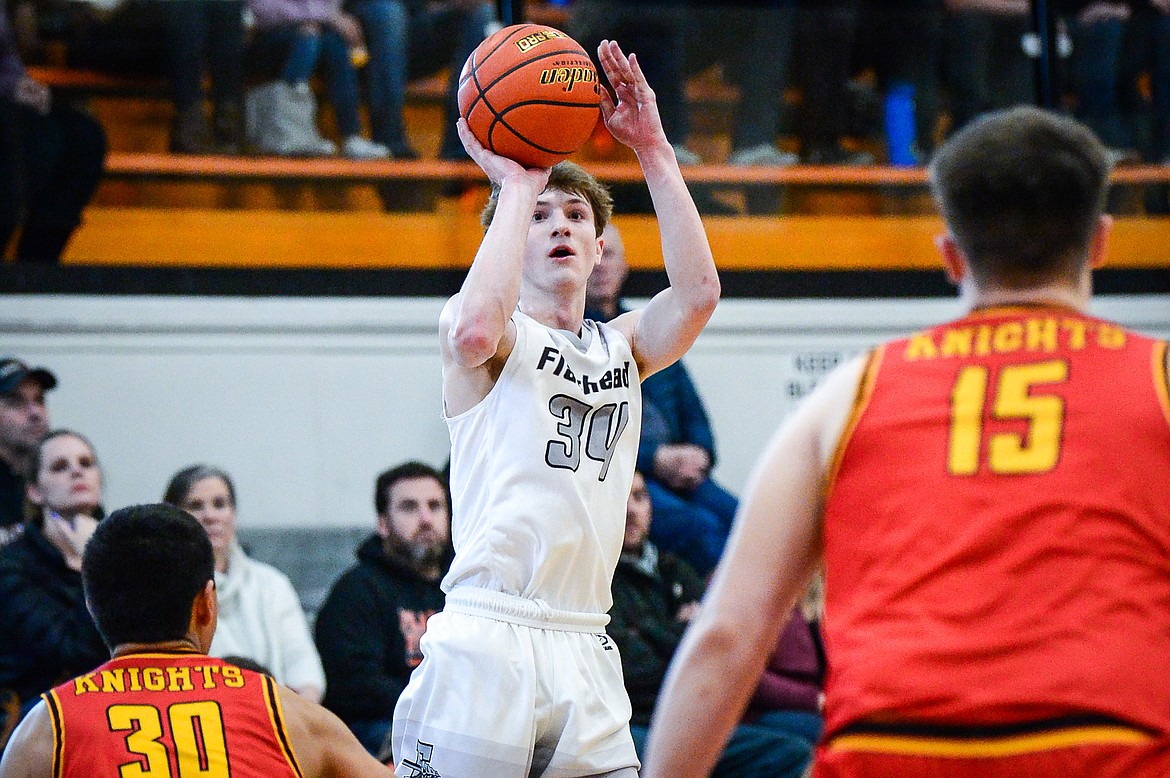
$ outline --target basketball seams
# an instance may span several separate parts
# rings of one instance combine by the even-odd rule
[[[514,72],[551,57],[567,54],[573,54],[581,56],[590,67],[594,67],[592,62],[584,51],[578,48],[544,53],[514,65],[498,74],[494,79],[487,84],[487,89],[489,89]],[[477,78],[476,83],[478,87],[480,83]],[[478,71],[478,65],[475,70]]]
[[[539,29],[539,25],[529,23],[519,25],[510,33],[501,37],[500,41],[484,54],[482,60],[475,60],[478,49],[471,54],[472,60],[467,79],[460,79],[457,89],[462,87],[468,79],[473,81],[477,91],[476,96],[468,106],[465,116],[469,117],[477,102],[482,98],[487,105],[485,90],[478,77],[479,68],[486,64],[491,57],[503,47],[514,41],[516,37],[530,34],[530,30]],[[489,104],[489,110],[495,113]]]
[[[530,140],[510,126],[502,117],[496,117],[492,122],[488,131],[490,140],[499,126],[502,126],[510,132],[517,139],[522,142],[527,146],[547,154],[560,155],[567,155],[572,153],[576,149],[568,149],[570,150],[548,148],[540,145]],[[494,148],[494,140],[492,144]]]
[[[477,61],[473,61],[468,77],[469,78],[475,75],[479,68],[489,60],[493,54],[508,43],[512,42],[513,36],[530,28],[538,28],[538,26],[533,24],[523,24],[518,26],[517,30],[514,32],[502,37],[498,44],[497,44],[488,51],[484,53],[482,60]],[[460,79],[459,84],[460,86],[467,81],[465,79]],[[471,56],[474,58],[477,51],[473,51]]]
[[[521,25],[515,31],[501,37],[500,41],[493,46],[490,51],[484,51],[482,60],[473,63],[468,77],[474,75],[476,70],[479,70],[481,66],[489,60],[494,53],[511,42],[512,36],[522,32],[530,27],[536,27],[536,25]],[[460,85],[467,81],[466,78],[461,78]],[[474,57],[476,53],[472,50],[472,56]]]
[[[547,167],[575,152],[593,131],[598,116],[600,81],[596,66],[580,44],[559,31],[529,46],[513,45],[524,39],[553,29],[544,25],[526,23],[502,30],[484,41],[469,58],[458,81],[460,112],[485,147],[497,154],[514,159],[529,167]]]
[[[473,80],[477,91],[476,97],[469,103],[465,116],[469,116],[479,101],[482,100],[495,117],[500,113],[490,104],[487,93],[496,85],[513,73],[532,64],[554,56],[565,54],[580,54],[592,68],[593,64],[583,49],[579,48],[546,53],[512,66],[508,69],[496,75],[494,79],[485,85],[479,81],[479,68],[486,63],[490,53],[481,62],[473,64],[468,77]],[[576,105],[589,106],[589,103],[576,103],[570,102],[563,105]]]
[[[545,153],[563,155],[571,154],[577,149],[560,149],[545,147],[531,140],[521,132],[506,121],[505,115],[513,110],[527,106],[536,105],[547,105],[568,108],[576,108],[597,110],[594,106],[585,105],[578,103],[561,103],[543,100],[531,100],[510,105],[502,112],[495,112],[488,130],[488,137],[492,150],[495,151],[493,136],[497,126],[501,125],[514,135],[518,139],[530,146]]]

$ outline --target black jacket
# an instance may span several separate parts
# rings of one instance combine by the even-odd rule
[[[23,510],[25,489],[23,479],[5,462],[0,459],[0,547],[19,535],[24,518]]]
[[[395,705],[413,670],[421,660],[418,644],[427,617],[443,609],[444,597],[437,581],[427,581],[402,562],[388,558],[383,551],[381,539],[375,535],[362,542],[357,551],[358,564],[344,573],[335,584],[317,616],[315,640],[326,674],[327,689],[323,704],[345,721],[391,719]]]
[[[91,670],[109,659],[109,653],[86,610],[80,573],[67,568],[63,557],[47,540],[39,526],[29,525],[24,534],[0,551],[0,688],[11,688],[24,701],[34,698],[58,683]]]
[[[607,629],[620,651],[626,688],[632,704],[632,724],[648,725],[669,664],[687,626],[675,617],[681,605],[699,600],[702,596],[704,585],[702,579],[688,563],[670,553],[658,552],[657,574],[650,573],[645,566],[623,554],[617,566],[612,588],[613,604]]]

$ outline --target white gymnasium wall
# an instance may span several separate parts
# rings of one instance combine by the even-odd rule
[[[53,424],[77,429],[92,439],[107,472],[106,507],[159,499],[169,476],[187,463],[206,462],[222,466],[234,476],[239,494],[241,523],[249,527],[369,526],[372,522],[372,482],[378,471],[409,457],[442,465],[449,447],[441,413],[436,325],[441,299],[315,299],[39,296],[0,297],[0,351],[52,368],[62,383],[49,397]],[[782,418],[832,364],[877,342],[960,313],[955,300],[791,301],[725,300],[686,360],[712,415],[720,455],[715,477],[734,490],[742,488],[756,457]],[[1170,298],[1163,296],[1101,298],[1094,312],[1159,337],[1170,338]]]

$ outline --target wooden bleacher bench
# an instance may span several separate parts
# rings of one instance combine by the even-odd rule
[[[208,156],[139,152],[112,152],[106,160],[106,176],[116,178],[152,178],[176,180],[235,181],[281,181],[376,182],[398,180],[438,181],[476,181],[485,179],[482,171],[474,163],[427,159],[419,160],[355,161],[341,158],[294,158],[263,156]],[[783,168],[759,166],[747,167],[717,164],[683,167],[683,174],[688,182],[700,184],[850,187],[921,187],[927,184],[926,169],[877,165],[869,166],[823,166],[801,165]],[[1112,175],[1113,183],[1131,185],[1170,184],[1170,166],[1141,165],[1117,168]],[[612,183],[635,183],[642,180],[642,171],[636,162],[588,162],[589,170],[600,179]]]
[[[169,81],[164,77],[115,75],[102,72],[63,66],[40,65],[27,67],[27,71],[32,78],[49,87],[66,93],[87,96],[133,97],[138,98],[169,96]]]
[[[58,65],[36,65],[27,67],[28,75],[47,86],[71,95],[86,96],[170,99],[170,81],[164,77],[108,74],[104,72]],[[419,103],[440,103],[445,99],[446,73],[408,82],[406,97],[408,101]]]

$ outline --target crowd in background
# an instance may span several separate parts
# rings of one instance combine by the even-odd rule
[[[19,261],[56,262],[101,178],[106,142],[102,128],[84,108],[29,76],[25,65],[46,63],[119,76],[168,75],[174,110],[169,142],[172,152],[414,159],[420,155],[403,119],[409,81],[447,71],[444,128],[438,158],[466,159],[454,129],[457,90],[450,83],[473,48],[499,24],[496,3],[485,0],[13,0],[0,20],[0,247],[20,231],[13,253]],[[1040,40],[1031,31],[1030,0],[741,0],[728,4],[702,0],[574,0],[561,6],[563,26],[591,52],[602,38],[613,38],[638,55],[657,94],[665,129],[681,164],[725,161],[739,165],[926,163],[938,141],[984,111],[1036,100],[1035,59]],[[1059,19],[1058,91],[1064,104],[1097,132],[1118,161],[1170,162],[1170,0],[1052,0]],[[702,157],[687,143],[694,106],[687,102],[687,80],[719,64],[723,80],[737,88],[726,160]],[[319,122],[318,99],[330,106],[333,123]]]
[[[316,615],[313,630],[290,579],[279,570],[250,556],[237,536],[237,494],[230,474],[202,463],[181,468],[160,491],[162,501],[185,509],[206,529],[214,555],[218,619],[210,654],[266,673],[308,699],[320,701],[344,721],[370,753],[389,761],[388,736],[395,704],[422,657],[420,643],[429,616],[443,609],[441,582],[452,560],[450,499],[446,473],[415,460],[385,470],[373,483],[375,528],[355,551],[356,563],[340,575]],[[16,724],[56,683],[101,665],[109,655],[87,609],[80,570],[85,546],[105,515],[102,466],[93,443],[77,431],[52,428],[46,396],[58,383],[53,373],[10,356],[0,361],[0,697],[0,749]],[[670,474],[676,460],[662,454],[684,446],[663,422],[642,441],[647,450],[627,503],[623,549],[614,583],[609,635],[620,647],[627,688],[633,704],[633,729],[639,754],[667,668],[698,603],[729,526],[706,527],[700,506],[687,511],[678,504],[693,499],[695,490]],[[825,663],[816,627],[817,605],[813,596],[807,611],[795,610],[781,637],[759,690],[720,763],[722,775],[797,778],[805,770],[820,732],[821,685]],[[683,370],[686,389],[679,394],[679,375],[648,387],[647,413],[665,415],[656,405],[691,404],[690,414],[706,420],[702,405]],[[625,273],[621,250],[606,263],[618,285],[603,285],[615,300]],[[647,486],[660,478],[676,484],[656,486],[656,500]],[[656,522],[658,508],[672,517],[665,525]]]
[[[13,30],[0,38],[5,63],[0,88],[9,99],[44,110],[49,99],[22,86],[15,45],[26,62],[42,62],[54,52],[68,66],[118,74],[169,73],[175,109],[171,146],[176,152],[236,154],[245,149],[283,155],[343,155],[357,159],[418,156],[401,120],[408,81],[447,70],[455,76],[471,50],[499,24],[496,3],[480,0],[19,0],[9,4]],[[877,77],[871,92],[885,97],[891,133],[888,157],[898,163],[923,162],[939,138],[985,110],[1036,99],[1031,57],[1039,43],[1031,34],[1030,0],[745,0],[729,3],[650,0],[575,0],[563,5],[565,28],[591,51],[602,37],[616,38],[639,54],[658,93],[667,132],[684,163],[701,161],[686,145],[688,126],[685,80],[719,62],[726,80],[740,88],[729,161],[740,164],[863,163],[875,159],[840,143],[868,129],[858,114],[857,74],[868,71]],[[1052,9],[1060,18],[1061,90],[1074,110],[1118,153],[1161,161],[1170,156],[1170,3],[1166,0],[1053,0]],[[795,149],[775,147],[789,88],[801,95]],[[316,121],[315,74],[333,113],[339,143],[322,137]],[[456,112],[454,89],[447,90],[447,122],[439,157],[456,160],[465,156],[451,125]],[[1153,113],[1141,128],[1128,121],[1141,104]],[[366,138],[360,111],[364,101],[371,137]]]
[[[338,714],[369,752],[386,760],[394,706],[422,657],[420,644],[429,616],[443,609],[445,596],[440,584],[453,558],[448,473],[421,462],[404,462],[378,475],[373,487],[374,531],[355,548],[356,564],[342,573],[317,611],[313,630],[293,583],[282,571],[251,556],[237,535],[237,492],[231,476],[221,468],[199,463],[179,469],[160,490],[161,500],[190,512],[206,530],[214,553],[219,622],[210,653],[271,674],[276,680]],[[102,466],[93,443],[76,431],[53,428],[47,396],[58,384],[52,371],[9,357],[0,360],[0,693],[6,694],[8,731],[58,681],[101,665],[107,653],[87,611],[80,572],[84,547],[105,514]],[[613,604],[607,635],[618,645],[633,712],[634,742],[641,754],[656,699],[671,660],[726,543],[738,499],[710,477],[715,461],[715,436],[702,399],[683,362],[677,363],[642,380],[642,411],[636,475],[627,503],[623,549],[612,588]],[[820,732],[820,692],[825,663],[816,627],[818,604],[814,594],[806,611],[793,612],[756,696],[720,763],[721,775],[796,778],[805,770]],[[604,253],[586,288],[587,316],[608,322],[626,310],[622,294],[628,271],[624,242],[612,222],[604,228]]]

